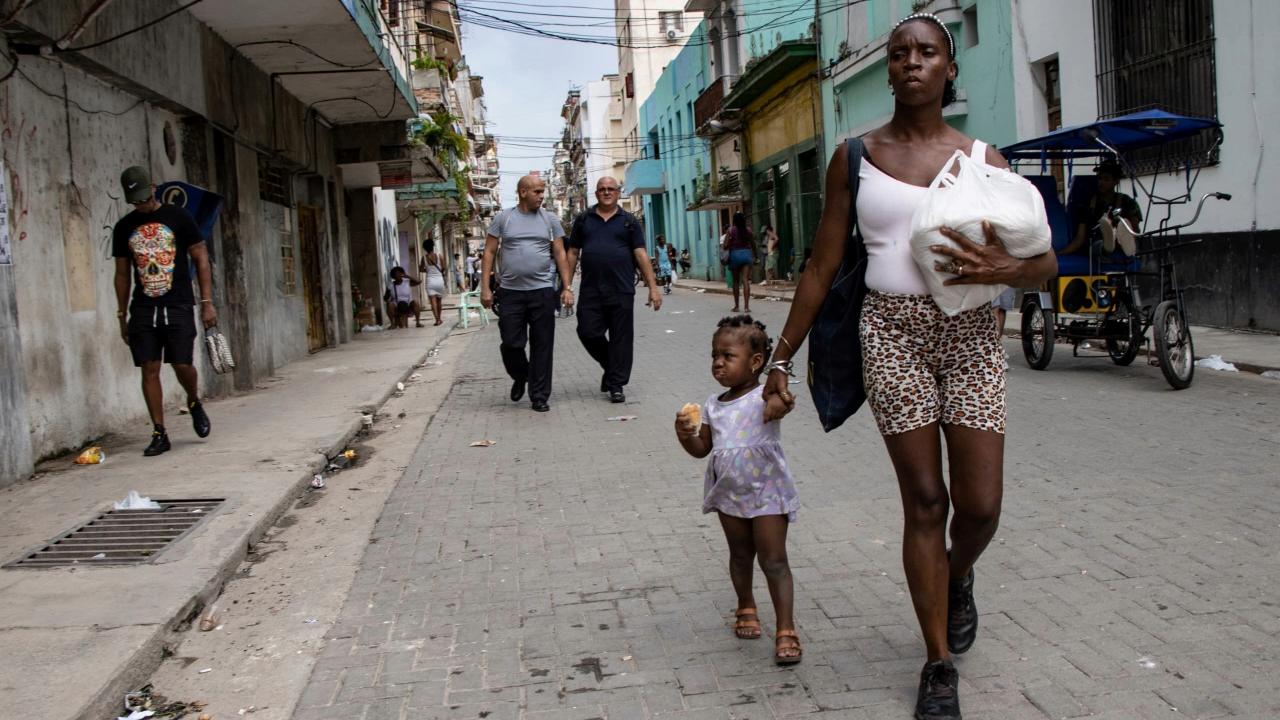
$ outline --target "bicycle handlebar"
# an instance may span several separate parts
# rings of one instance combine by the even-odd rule
[[[1232,200],[1232,195],[1228,193],[1212,192],[1202,196],[1197,206],[1196,211],[1192,218],[1187,222],[1179,225],[1169,226],[1145,233],[1139,233],[1131,226],[1126,218],[1118,217],[1117,220],[1124,225],[1135,238],[1151,238],[1188,227],[1197,222],[1206,201],[1210,198],[1227,201]],[[1136,254],[1149,254],[1155,250]]]

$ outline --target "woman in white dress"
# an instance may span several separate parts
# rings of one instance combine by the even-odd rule
[[[426,290],[431,310],[435,320],[434,325],[438,326],[442,324],[442,300],[445,290],[445,281],[442,256],[434,250],[434,240],[428,239],[422,243],[425,253],[420,262],[419,270],[426,275]]]

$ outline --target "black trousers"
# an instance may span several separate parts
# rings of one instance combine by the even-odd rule
[[[552,386],[552,371],[555,330],[555,291],[551,288],[524,291],[501,288],[498,292],[499,313],[498,322],[501,340],[500,350],[506,371],[513,380],[527,382],[529,399],[534,402],[546,402],[549,398]],[[529,352],[526,358],[525,345],[529,344]]]
[[[597,294],[593,293],[580,296],[577,307],[578,322],[577,333],[586,351],[604,369],[604,385],[610,390],[620,390],[629,382],[633,361],[634,327],[634,294]]]

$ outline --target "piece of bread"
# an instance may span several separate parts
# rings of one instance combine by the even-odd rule
[[[701,408],[699,404],[695,403],[686,403],[681,409],[679,414],[688,417],[691,423],[698,427],[701,423]]]

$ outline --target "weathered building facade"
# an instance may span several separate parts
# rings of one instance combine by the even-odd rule
[[[233,375],[201,374],[202,392],[211,396],[249,389],[293,358],[352,339],[352,260],[352,238],[373,225],[351,215],[351,206],[389,171],[414,164],[403,121],[416,113],[406,53],[397,45],[378,10],[362,2],[285,0],[268,4],[239,0],[200,4],[170,15],[149,3],[21,3],[8,20],[0,50],[16,64],[0,87],[0,121],[10,244],[0,267],[0,342],[4,363],[0,385],[0,485],[29,474],[36,460],[62,452],[145,415],[136,369],[118,332],[110,229],[129,209],[119,188],[119,173],[130,164],[148,167],[157,182],[182,181],[221,195],[223,209],[207,240],[214,272],[214,300],[239,362]],[[182,396],[177,383],[166,381],[169,401]]]

